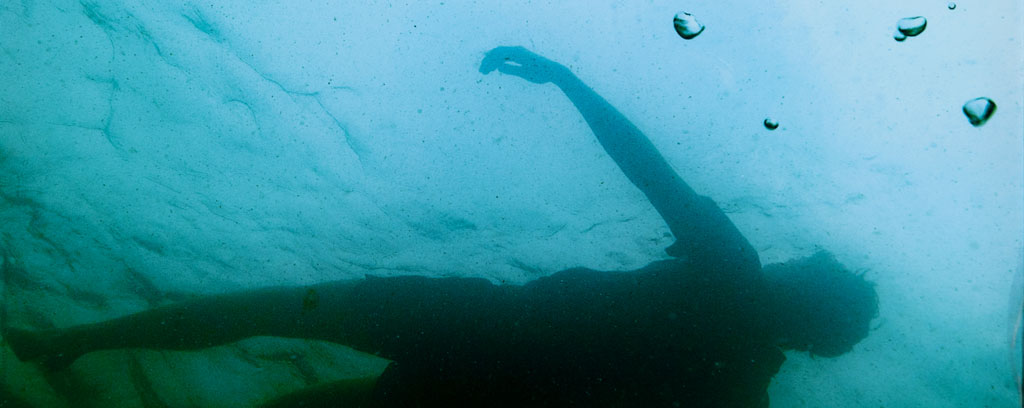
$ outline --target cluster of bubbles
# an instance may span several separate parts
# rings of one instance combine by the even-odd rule
[[[996,110],[996,105],[991,99],[984,97],[979,97],[966,102],[962,109],[971,124],[976,127],[980,126],[989,120]],[[685,40],[692,40],[704,31],[705,26],[697,21],[696,17],[687,12],[680,11],[674,17],[673,22],[676,33]],[[902,42],[908,38],[917,36],[924,32],[927,26],[927,19],[922,16],[901,18],[897,23],[897,30],[893,36],[896,41]],[[766,129],[775,131],[779,126],[778,121],[770,117],[764,119],[763,124]],[[949,2],[946,7],[950,10],[955,10],[957,6],[955,2]]]

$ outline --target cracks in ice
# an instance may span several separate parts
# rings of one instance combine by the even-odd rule
[[[32,278],[22,263],[14,257],[10,249],[12,245],[8,242],[14,239],[8,233],[4,233],[4,238],[3,247],[0,247],[0,255],[3,259],[3,265],[1,271],[5,288],[16,287],[23,289],[27,289],[39,286],[39,282]]]
[[[115,141],[111,134],[109,122],[109,118],[112,113],[112,109],[111,112],[104,121],[103,126],[92,126],[74,123],[50,122],[27,122],[0,120],[0,123],[5,124],[10,124],[20,126],[31,126],[42,125],[62,127],[72,128],[97,132],[103,134],[105,138],[111,146],[120,151],[120,147]]]
[[[636,217],[625,217],[627,218],[613,220],[603,221],[598,222],[594,223],[580,231],[581,233],[585,233],[589,232],[598,227],[610,224],[617,223],[627,223],[632,221],[636,219]]]
[[[153,48],[159,58],[168,65],[184,72],[184,68],[170,61],[157,41],[141,22],[127,11],[120,11],[125,15],[114,18],[103,11],[98,3],[92,0],[78,0],[86,17],[103,30],[111,44],[112,60],[116,57],[117,47],[112,34],[121,32],[133,35]],[[354,154],[363,168],[366,149],[353,139],[349,127],[332,112],[324,102],[322,91],[304,92],[290,89],[279,81],[258,70],[250,63],[231,51],[229,46],[228,51],[254,73],[264,80],[272,84],[293,99],[305,97],[314,100],[322,111],[339,130],[346,147]],[[219,30],[198,7],[193,6],[180,15],[199,31],[216,43],[224,44],[224,38]],[[102,132],[113,147],[121,151],[122,147],[110,130],[111,121],[113,114],[113,96],[119,88],[115,78],[104,80],[93,80],[99,82],[109,82],[112,88],[108,114],[101,128],[94,129]],[[242,103],[256,117],[255,112],[250,104],[242,100],[236,98],[228,101]],[[351,87],[339,86],[332,86],[327,89],[335,91],[353,91]],[[257,119],[256,124],[262,135],[262,129]]]
[[[364,167],[364,160],[365,148],[354,141],[352,137],[348,126],[335,115],[323,101],[322,91],[303,92],[290,89],[277,80],[260,71],[250,63],[236,54],[227,46],[228,52],[252,72],[263,80],[273,85],[295,102],[299,98],[312,98],[321,110],[342,133],[342,139],[347,147],[355,156],[361,167]],[[187,20],[198,30],[208,36],[215,42],[223,44],[224,40],[217,29],[209,22],[201,11],[193,7],[189,12],[181,15]],[[252,116],[258,132],[262,136],[263,130],[257,115],[251,104],[239,98],[230,98],[225,103],[238,103],[244,106]],[[334,91],[345,91],[356,92],[352,87],[344,86],[331,86],[327,89]]]
[[[14,14],[20,17],[31,17],[31,11],[29,7],[24,4],[24,1],[22,1],[17,5],[21,10],[15,10],[14,2],[5,2],[0,5],[0,12],[5,12]]]
[[[112,78],[102,79],[87,77],[88,80],[99,83],[109,84],[111,88],[110,93],[107,99],[107,112],[98,125],[93,125],[70,122],[30,121],[22,121],[0,120],[0,124],[7,124],[19,126],[36,126],[41,125],[65,127],[93,131],[101,133],[109,144],[116,150],[120,151],[121,147],[114,136],[111,128],[114,112],[114,99],[119,88],[116,80]]]
[[[343,134],[344,141],[346,145],[355,155],[361,166],[363,165],[363,156],[366,151],[365,147],[356,142],[354,138],[353,138],[347,125],[346,125],[333,114],[323,102],[318,91],[311,95],[326,115],[332,120],[335,125]],[[333,86],[331,90],[353,90],[349,87]]]
[[[144,42],[152,46],[160,58],[166,60],[162,50],[159,45],[143,24],[132,14],[126,11],[122,11],[123,15],[113,18],[102,12],[99,5],[95,2],[88,0],[79,0],[85,15],[106,33],[112,44],[112,50],[115,50],[114,42],[111,36],[112,33],[125,32],[132,34]]]
[[[348,126],[343,123],[325,104],[322,99],[321,91],[303,92],[289,89],[279,81],[272,78],[257,69],[250,63],[237,55],[234,55],[239,61],[247,66],[251,71],[264,80],[272,84],[295,101],[297,97],[301,97],[312,98],[321,109],[323,113],[329,117],[334,124],[342,133],[342,139],[347,147],[355,156],[361,167],[364,167],[364,160],[365,148],[356,143],[351,136]],[[354,91],[353,88],[345,86],[332,86],[328,89],[336,91]]]
[[[436,272],[424,267],[420,267],[401,265],[385,266],[381,266],[376,263],[361,262],[350,259],[337,259],[335,262],[343,266],[338,269],[345,270],[361,270],[369,272],[379,272],[424,274],[430,272]]]
[[[206,208],[209,213],[222,219],[228,221],[237,225],[240,225],[240,223],[229,216],[229,212],[223,208],[223,204],[220,203],[214,199],[204,197],[198,201]]]
[[[126,11],[121,11],[122,15],[112,17],[102,11],[100,6],[97,2],[90,0],[79,0],[84,15],[97,26],[102,29],[110,44],[111,50],[110,63],[113,65],[118,51],[118,46],[113,34],[125,34],[132,35],[153,49],[160,60],[169,66],[181,71],[186,72],[180,65],[173,63],[157,41],[143,23],[132,14]],[[90,80],[99,83],[109,84],[111,88],[110,96],[108,100],[108,112],[101,128],[79,127],[94,129],[102,132],[111,146],[120,151],[123,147],[111,131],[111,125],[114,112],[114,98],[120,89],[119,83],[115,77],[104,78],[86,77]]]
[[[161,399],[157,391],[156,391],[150,378],[136,354],[129,361],[129,374],[133,387],[142,403],[143,406],[150,407],[169,407],[170,405]]]
[[[24,265],[16,259],[9,249],[10,245],[7,241],[12,239],[11,235],[4,233],[5,242],[2,250],[3,264],[2,275],[6,287],[17,287],[23,290],[41,290],[45,292],[57,293],[74,301],[102,308],[106,306],[108,302],[106,297],[97,293],[79,288],[78,286],[62,282],[51,284],[48,280],[44,280],[28,272]],[[42,318],[38,321],[46,321],[46,318]]]
[[[265,365],[268,361],[287,365],[292,367],[297,375],[304,381],[307,386],[320,383],[321,381],[314,366],[310,362],[306,351],[280,351],[269,353],[262,353],[252,350],[245,346],[236,345],[235,351],[237,356],[247,362],[255,366],[261,367]]]
[[[520,270],[526,272],[532,276],[541,276],[548,275],[541,268],[529,265],[517,259],[513,258],[507,262],[508,265]]]
[[[61,218],[70,226],[73,221],[68,217],[52,211],[47,210],[42,203],[34,199],[18,193],[9,193],[0,188],[0,198],[10,205],[26,207],[28,210],[30,218],[26,230],[30,236],[46,244],[63,259],[70,270],[74,271],[75,268],[71,262],[72,254],[65,248],[52,239],[44,233],[45,225],[43,225],[43,213],[48,212],[53,215]]]
[[[14,195],[0,191],[0,198],[10,204],[28,207],[30,218],[25,230],[31,237],[43,243],[49,250],[56,254],[52,259],[62,259],[69,272],[76,273],[76,268],[73,262],[75,255],[72,251],[62,246],[58,242],[46,235],[47,224],[73,225],[73,221],[67,216],[47,209],[39,201],[19,195]],[[41,289],[45,291],[58,293],[77,302],[92,305],[98,307],[106,307],[108,299],[100,294],[80,288],[77,284],[73,284],[50,279],[44,279],[34,276],[18,264],[13,262],[13,257],[6,252],[9,245],[7,241],[14,239],[9,234],[4,233],[4,277],[5,281],[23,289]],[[55,221],[43,221],[44,213],[60,219]],[[72,233],[78,233],[72,229]]]
[[[151,176],[146,176],[145,179],[150,182],[169,191],[173,196],[182,196],[182,191],[178,189],[174,188],[158,179],[157,177]],[[169,202],[168,204],[180,209],[184,209],[183,207],[173,202]]]
[[[182,17],[189,21],[196,29],[208,36],[216,42],[221,43],[223,40],[218,29],[212,25],[202,12],[197,7],[193,6],[185,13],[182,13]]]
[[[721,206],[723,212],[727,214],[740,213],[755,212],[765,217],[771,217],[778,214],[779,212],[788,210],[790,206],[774,203],[769,203],[751,196],[744,196],[723,202]]]
[[[100,127],[87,126],[68,123],[62,123],[58,125],[94,130],[102,133],[109,144],[116,150],[121,151],[123,147],[119,144],[111,131],[111,126],[114,113],[114,99],[120,88],[116,79],[112,76],[108,78],[99,78],[87,75],[86,79],[97,83],[110,85],[110,92],[107,102],[107,113],[103,119]],[[110,45],[111,52],[110,63],[114,63],[117,48],[112,33],[119,31],[111,23],[112,19],[101,12],[97,3],[87,0],[80,0],[79,2],[86,17],[90,19],[97,26],[102,29]],[[139,24],[137,28],[141,29],[144,34],[143,38],[149,38],[147,33]]]
[[[121,151],[121,146],[115,139],[111,130],[111,125],[114,113],[114,99],[120,88],[116,79],[112,77],[104,79],[86,78],[92,81],[103,84],[108,84],[110,87],[110,93],[107,102],[107,113],[101,123],[103,127],[97,128],[93,128],[82,126],[77,126],[82,128],[91,129],[99,131],[103,134],[110,145],[117,150]]]
[[[224,103],[237,103],[243,106],[250,115],[254,125],[255,125],[257,135],[262,139],[264,135],[263,128],[255,111],[249,103],[241,99],[233,98],[234,99],[229,99]]]
[[[95,24],[106,30],[113,30],[113,27],[107,17],[99,11],[99,6],[95,2],[86,0],[80,0],[80,3],[83,8],[84,14]]]
[[[169,299],[179,301],[185,299],[187,296],[183,294],[169,292],[162,289],[147,276],[134,268],[130,267],[126,262],[122,261],[128,285],[134,294],[146,301],[149,306],[154,307],[158,306]]]

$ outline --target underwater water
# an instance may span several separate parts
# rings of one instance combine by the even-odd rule
[[[609,159],[572,103],[557,88],[478,69],[487,51],[501,45],[520,45],[563,64],[634,122],[693,189],[714,199],[768,264],[811,255],[821,248],[877,284],[880,312],[868,337],[840,357],[823,358],[792,350],[768,389],[774,407],[1020,407],[1022,285],[1024,240],[1024,11],[1019,1],[792,2],[562,2],[226,1],[23,0],[0,2],[0,251],[3,255],[2,325],[43,330],[96,322],[200,296],[281,285],[302,285],[375,276],[480,277],[496,283],[523,284],[564,269],[632,270],[664,258],[673,238],[657,212]],[[388,362],[333,343],[260,337],[194,351],[127,349],[89,353],[58,374],[16,358],[6,343],[0,349],[0,406],[250,407],[319,383],[378,375]]]

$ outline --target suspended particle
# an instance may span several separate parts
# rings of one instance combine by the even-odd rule
[[[765,118],[763,122],[764,127],[769,130],[773,130],[778,129],[779,125],[778,121],[774,119],[769,117],[770,118]]]
[[[984,97],[981,97],[970,100],[964,104],[962,109],[969,121],[973,126],[978,127],[986,123],[992,116],[996,109],[996,104],[991,99]]]
[[[897,30],[893,35],[894,39],[899,42],[905,41],[904,40],[908,37],[905,35],[901,32]]]
[[[925,30],[927,23],[926,17],[918,16],[914,17],[903,18],[898,21],[898,30],[900,32],[908,37],[916,36],[920,34]]]
[[[951,10],[955,10],[957,5],[956,4],[955,2],[949,2],[947,5],[948,9]]]
[[[693,39],[697,36],[704,30],[705,26],[698,22],[694,16],[689,13],[683,12],[678,12],[674,18],[674,27],[679,36],[687,40]]]

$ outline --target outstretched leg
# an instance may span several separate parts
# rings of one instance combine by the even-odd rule
[[[4,337],[18,358],[24,361],[39,360],[50,369],[60,369],[69,365],[86,352],[124,348],[146,348],[184,350],[204,348],[227,343],[258,335],[311,338],[323,338],[327,328],[332,327],[341,311],[320,305],[327,303],[336,303],[345,298],[353,285],[359,281],[341,281],[305,287],[278,287],[198,298],[102,322],[71,327],[66,329],[38,332],[9,328]]]
[[[503,342],[516,317],[522,313],[514,295],[518,288],[511,285],[494,285],[480,278],[434,278],[404,276],[333,282],[303,287],[278,287],[199,298],[106,321],[47,332],[30,332],[16,329],[8,330],[8,341],[20,360],[40,360],[52,369],[64,368],[84,353],[121,348],[143,348],[184,350],[206,348],[260,335],[325,340],[393,359],[419,355],[424,347],[453,347],[454,342],[462,342],[465,347]]]

